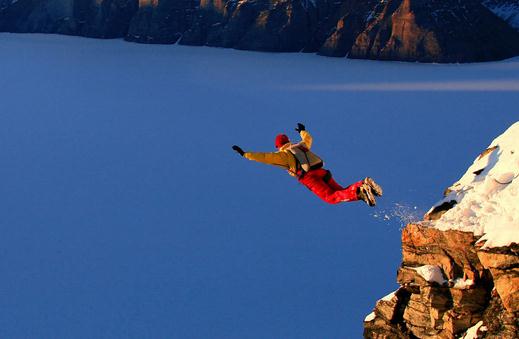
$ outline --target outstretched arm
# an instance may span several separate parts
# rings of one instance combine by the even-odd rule
[[[281,152],[266,152],[268,153],[260,152],[245,152],[243,156],[249,160],[256,161],[262,163],[282,167],[287,169],[289,168],[288,157],[287,153]]]
[[[306,146],[309,150],[312,147],[313,139],[309,132],[308,132],[303,124],[299,123],[296,129],[295,130],[300,134],[302,141]]]
[[[288,155],[283,152],[270,152],[266,153],[262,152],[244,152],[239,146],[235,145],[231,148],[246,159],[281,167],[288,169],[290,167],[288,161]]]

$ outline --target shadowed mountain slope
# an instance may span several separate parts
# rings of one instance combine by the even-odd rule
[[[432,62],[465,62],[497,60],[519,55],[519,33],[510,26],[514,22],[514,4],[490,0],[485,1],[486,8],[477,0],[337,0],[199,0],[79,0],[21,0],[14,2],[10,0],[0,0],[0,31],[54,33],[104,38],[124,37],[130,41],[146,43],[201,45],[274,52],[315,52],[327,56],[388,60]],[[503,8],[509,9],[505,16]]]

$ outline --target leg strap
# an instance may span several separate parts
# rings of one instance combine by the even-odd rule
[[[327,183],[328,183],[332,177],[332,175],[330,171],[328,170],[327,169],[325,176],[324,174],[323,181]]]

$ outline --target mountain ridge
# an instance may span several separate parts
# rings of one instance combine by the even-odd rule
[[[76,35],[99,38],[124,38],[129,41],[144,43],[199,45],[274,52],[307,52],[327,56],[367,59],[428,62],[468,62],[498,60],[519,55],[519,32],[504,20],[515,22],[494,14],[504,7],[519,12],[519,8],[503,2],[516,0],[485,0],[484,5],[478,1],[446,0],[442,1],[406,0],[338,0],[270,0],[266,1],[252,0],[142,0],[16,0],[0,0],[0,31],[27,33],[31,32]]]

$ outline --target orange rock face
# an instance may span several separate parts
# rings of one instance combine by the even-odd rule
[[[519,259],[517,255],[519,247],[515,245],[509,248],[482,250],[480,244],[476,244],[479,239],[470,232],[450,231],[440,231],[427,222],[409,225],[402,231],[402,245],[403,261],[397,275],[397,280],[401,286],[392,298],[385,298],[376,303],[373,317],[366,318],[364,334],[365,338],[456,338],[480,321],[487,327],[486,338],[512,338],[519,337],[519,326],[516,319],[519,314],[518,300],[519,276]]]
[[[478,239],[471,233],[452,230],[443,232],[432,227],[427,227],[425,223],[421,225],[410,224],[402,231],[402,240],[403,266],[439,265],[449,279],[463,278],[475,281],[481,277],[483,273],[483,267],[478,258],[474,245]]]
[[[387,7],[384,18],[388,21],[381,20],[378,27],[374,26],[359,36],[352,50],[353,55],[364,54],[377,54],[386,59],[390,59],[398,55],[410,60],[418,60],[426,55],[432,59],[436,59],[441,56],[442,50],[434,32],[426,27],[420,26],[417,22],[415,12],[412,11],[411,0],[404,0],[396,10],[391,13],[391,6]]]
[[[509,48],[514,49],[512,45],[505,42],[506,47],[495,49],[488,44],[481,44],[481,41],[487,41],[498,42],[492,40],[494,36],[488,31],[482,31],[478,37],[469,31],[476,23],[472,18],[478,18],[477,22],[485,27],[491,27],[494,21],[480,4],[473,2],[465,2],[446,0],[388,0],[379,2],[382,8],[378,14],[357,37],[348,56],[355,58],[360,58],[415,61],[430,62],[459,62],[466,58],[466,53],[468,46],[474,46],[472,57],[477,58],[486,57],[490,54],[501,53]]]
[[[158,0],[139,0],[139,7],[144,7],[148,6],[157,7],[158,3]]]
[[[478,251],[478,256],[481,262],[486,269],[489,269],[493,277],[495,287],[502,301],[504,307],[511,312],[519,312],[519,258],[518,254],[519,250],[519,245],[516,244],[509,247],[503,248],[484,250]]]

